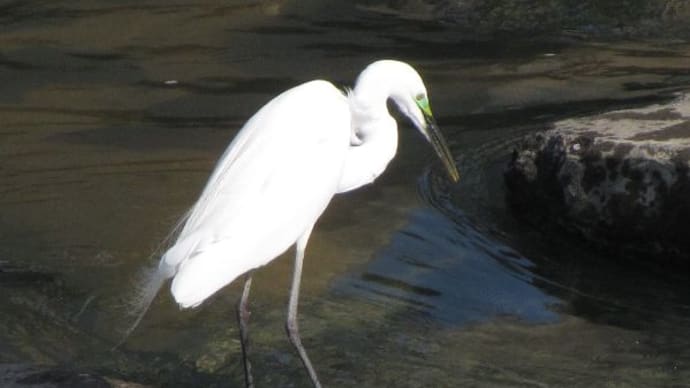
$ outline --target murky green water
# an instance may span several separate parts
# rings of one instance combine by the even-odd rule
[[[240,386],[243,380],[234,310],[240,286],[234,284],[196,310],[179,312],[165,288],[134,335],[118,351],[109,350],[132,319],[127,313],[137,271],[152,260],[151,254],[199,193],[218,156],[248,116],[280,90],[318,76],[349,86],[365,64],[383,56],[411,61],[425,77],[439,121],[461,168],[462,182],[453,188],[439,176],[431,150],[408,125],[402,125],[399,156],[374,186],[335,198],[311,239],[305,266],[300,318],[304,341],[325,386],[455,387],[671,387],[690,386],[690,296],[687,273],[602,257],[573,242],[541,234],[513,219],[504,207],[501,172],[514,141],[558,118],[649,101],[662,93],[690,86],[690,45],[679,42],[607,43],[472,42],[450,29],[337,1],[209,2],[10,2],[0,8],[0,362],[61,364],[156,386]],[[258,386],[307,386],[308,380],[282,331],[292,260],[288,255],[257,272],[252,295],[252,354]]]

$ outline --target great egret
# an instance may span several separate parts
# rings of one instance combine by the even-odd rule
[[[369,65],[359,76],[355,88],[344,93],[327,81],[315,80],[287,90],[263,106],[242,128],[220,159],[199,199],[190,210],[174,244],[164,254],[149,287],[151,300],[166,279],[173,278],[171,288],[174,299],[183,308],[194,307],[242,275],[247,274],[242,295],[237,307],[246,385],[253,386],[250,363],[247,354],[248,297],[251,284],[251,271],[268,263],[295,244],[297,250],[289,300],[286,330],[316,388],[321,386],[300,339],[297,319],[298,299],[304,253],[312,228],[335,194],[352,190],[372,182],[382,173],[397,151],[397,125],[386,106],[390,98],[432,145],[447,169],[451,180],[458,181],[459,175],[450,152],[433,118],[425,86],[419,74],[408,64],[392,60],[380,60]]]

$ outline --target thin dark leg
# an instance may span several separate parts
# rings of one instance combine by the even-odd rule
[[[296,257],[292,283],[289,300],[287,321],[286,326],[287,333],[290,340],[296,349],[304,365],[307,370],[315,388],[321,388],[320,382],[303,346],[300,338],[297,317],[298,304],[301,276],[305,248],[311,232],[311,227],[307,232],[300,237],[296,244]]]
[[[241,298],[237,306],[237,314],[240,330],[240,338],[243,360],[245,380],[245,384],[247,388],[254,388],[253,378],[251,370],[251,364],[248,355],[249,351],[248,324],[250,313],[248,309],[248,298],[252,280],[251,274],[247,274]]]

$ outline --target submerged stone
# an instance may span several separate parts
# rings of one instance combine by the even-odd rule
[[[653,256],[661,259],[689,263],[690,255],[690,94],[681,94],[671,101],[642,108],[621,110],[556,122],[553,128],[530,135],[524,139],[514,152],[505,174],[509,204],[516,212],[537,225],[548,229],[556,225],[582,236],[587,240],[622,256]]]

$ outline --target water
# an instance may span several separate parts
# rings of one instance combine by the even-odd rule
[[[305,344],[326,386],[615,387],[690,386],[690,299],[686,273],[604,257],[571,240],[546,235],[514,219],[504,205],[501,173],[515,140],[559,118],[649,102],[670,91],[688,87],[690,46],[682,42],[554,43],[522,41],[474,42],[448,28],[426,21],[402,19],[375,6],[360,7],[347,2],[231,1],[221,6],[203,2],[116,2],[7,3],[0,17],[0,243],[0,362],[61,364],[156,386],[242,386],[242,372],[233,311],[240,287],[232,284],[197,310],[179,312],[164,289],[138,329],[121,349],[109,351],[131,319],[126,313],[137,271],[157,258],[150,256],[199,193],[217,158],[246,118],[273,95],[304,80],[321,77],[349,86],[361,68],[374,59],[388,56],[410,61],[424,74],[438,120],[461,167],[462,181],[456,186],[448,186],[430,149],[407,124],[402,126],[398,157],[375,185],[335,198],[310,240],[305,266],[300,321]],[[282,332],[292,260],[288,254],[257,273],[252,291],[252,355],[258,386],[305,386],[308,380]]]

